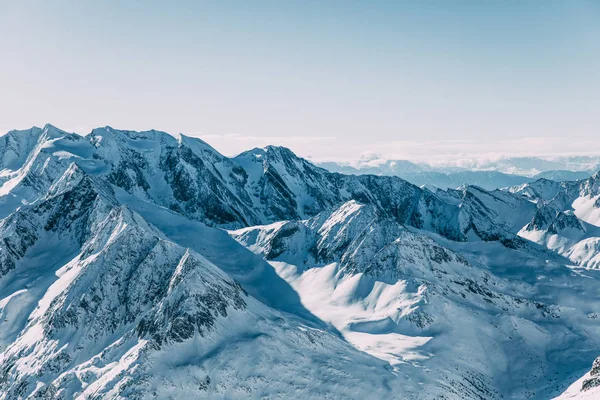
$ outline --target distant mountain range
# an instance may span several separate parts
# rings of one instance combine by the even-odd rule
[[[282,147],[255,148],[229,159],[199,139],[157,131],[136,132],[101,127],[82,137],[49,125],[0,136],[0,399],[170,399],[174,398],[241,399],[501,399],[598,398],[600,391],[600,172],[578,181],[535,180],[519,182],[504,190],[485,190],[486,177],[502,172],[477,171],[480,184],[451,189],[420,187],[391,174],[344,174],[320,168]]]
[[[416,163],[405,160],[360,162],[355,166],[342,163],[330,162],[323,162],[315,164],[330,171],[355,175],[370,174],[382,176],[398,176],[418,186],[429,186],[443,189],[452,188],[457,188],[463,185],[476,185],[488,190],[492,190],[532,182],[540,178],[562,181],[586,179],[592,175],[600,169],[600,157],[585,157],[577,156],[552,161],[541,158],[530,157],[524,158],[509,158],[493,163],[487,163],[480,167],[475,167],[468,169],[453,166],[437,167],[422,163]]]

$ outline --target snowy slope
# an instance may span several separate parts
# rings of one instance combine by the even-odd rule
[[[406,228],[378,213],[374,207],[351,201],[338,208],[304,221],[292,221],[231,231],[231,236],[253,251],[268,258],[279,274],[297,290],[304,305],[318,317],[333,324],[347,340],[358,348],[393,365],[396,371],[407,378],[406,389],[410,394],[423,390],[432,398],[436,395],[452,398],[544,398],[561,392],[577,372],[589,364],[596,354],[600,331],[591,314],[600,299],[588,277],[579,277],[561,265],[562,260],[539,247],[515,240],[511,249],[497,242],[452,243],[436,235],[430,237],[417,230]],[[577,290],[592,290],[584,310],[578,305]],[[553,303],[546,295],[552,292],[561,303]],[[523,269],[519,264],[530,270],[525,277]]]
[[[73,161],[89,174],[100,177],[135,196],[173,210],[189,218],[222,227],[233,228],[310,217],[330,207],[352,200],[375,205],[379,210],[392,216],[400,222],[439,233],[452,239],[464,240],[497,238],[506,234],[512,227],[503,225],[496,226],[494,210],[479,206],[461,209],[461,202],[449,196],[440,196],[395,177],[353,176],[330,173],[296,156],[288,149],[271,146],[252,150],[232,159],[228,159],[200,140],[181,135],[179,139],[158,131],[137,132],[116,130],[109,127],[95,129],[86,137],[70,134],[48,125],[44,129],[35,147],[29,154],[25,165],[13,173],[14,178],[0,186],[0,205],[6,214],[20,205],[30,203],[41,197],[52,183]]]
[[[31,131],[19,132],[12,132],[7,135],[9,138],[20,133],[25,143],[21,147],[22,151],[19,156],[19,162],[13,162],[14,170],[5,169],[1,172],[5,175],[0,190],[0,217],[4,217],[21,205],[31,203],[44,196],[54,181],[60,177],[69,166],[74,159],[83,160],[91,155],[92,147],[87,140],[78,135],[66,133],[48,124],[42,131],[37,131],[34,127]],[[13,153],[11,148],[7,148],[1,158],[4,159]],[[35,145],[31,145],[35,137],[37,140]]]
[[[292,396],[348,398],[358,395],[373,399],[389,396],[395,384],[385,382],[394,378],[385,363],[355,350],[331,331],[313,328],[268,307],[249,296],[242,287],[204,257],[171,241],[129,208],[119,204],[110,187],[89,176],[73,165],[42,201],[21,208],[2,221],[0,228],[3,270],[0,276],[1,352],[0,398],[72,398],[189,397],[236,398],[259,397],[288,398]],[[338,384],[342,376],[346,384]]]
[[[574,182],[565,182],[557,183],[545,180],[540,180],[523,186],[511,188],[510,191],[523,196],[538,204],[538,209],[532,221],[519,232],[520,236],[547,247],[566,257],[575,265],[590,269],[600,269],[600,172],[589,178]],[[600,396],[598,389],[598,359],[591,371],[576,382],[558,398],[596,398]]]
[[[10,131],[5,135],[0,137],[0,154],[2,154],[2,158],[0,160],[0,170],[8,172],[17,170],[23,166],[29,154],[33,149],[37,143],[42,132],[42,129],[34,127],[24,131]],[[1,176],[5,176],[3,172]]]
[[[39,398],[443,398],[447,399],[546,398],[558,395],[586,372],[600,352],[598,323],[598,204],[600,174],[581,182],[550,183],[542,180],[505,191],[488,191],[476,186],[430,191],[393,176],[353,176],[328,172],[280,147],[256,148],[233,158],[224,157],[202,140],[155,131],[136,132],[99,127],[83,138],[49,125],[25,131],[12,131],[0,140],[0,399]]]
[[[600,358],[596,358],[590,371],[588,372],[569,387],[566,391],[556,398],[556,400],[577,399],[583,399],[588,400],[600,398]]]
[[[598,173],[588,179],[579,181],[558,183],[553,181],[541,180],[523,186],[511,188],[510,192],[517,194],[537,204],[536,213],[529,223],[520,230],[519,235],[568,257],[574,264],[590,268],[598,268],[600,263],[600,175]]]

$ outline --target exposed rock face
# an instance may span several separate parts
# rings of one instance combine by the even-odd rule
[[[279,260],[294,263],[321,265],[337,262],[350,273],[372,273],[389,272],[401,267],[412,268],[423,263],[439,263],[448,262],[469,265],[461,256],[438,245],[428,237],[415,235],[394,220],[382,215],[373,205],[363,205],[352,200],[333,211],[327,211],[307,220],[280,222],[270,225],[233,231],[231,235],[246,246],[255,250],[270,260]],[[383,268],[380,264],[389,262],[391,268]],[[401,274],[399,269],[393,274]]]
[[[600,304],[595,266],[600,265],[600,241],[594,224],[597,217],[600,175],[575,183],[535,182],[510,191],[487,191],[471,185],[457,190],[425,190],[396,177],[367,175],[353,176],[327,172],[281,147],[267,146],[228,159],[200,140],[156,131],[139,132],[100,128],[83,137],[49,126],[9,134],[0,138],[0,399],[43,398],[292,398],[547,398],[564,388],[572,372],[592,363],[600,336],[593,314]],[[564,267],[568,262],[589,268],[583,275]],[[595,386],[595,371],[583,386]]]
[[[528,198],[537,204],[538,208],[532,220],[520,231],[519,235],[525,238],[549,248],[567,257],[577,265],[588,268],[598,268],[600,264],[600,256],[598,252],[600,240],[600,210],[597,205],[600,199],[600,188],[598,184],[600,174],[596,174],[588,179],[574,182],[556,182],[541,180],[519,187],[512,188],[510,191]]]
[[[557,211],[551,207],[543,206],[537,209],[535,214],[533,218],[530,223],[526,225],[525,229],[528,231],[543,230],[547,230],[553,222],[557,215]]]
[[[339,374],[347,377],[359,391],[375,398],[388,395],[392,389],[381,385],[381,380],[392,377],[384,363],[359,352],[330,332],[320,331],[296,322],[252,299],[238,283],[198,253],[173,242],[116,198],[114,190],[126,190],[147,201],[169,199],[157,192],[164,189],[143,182],[156,183],[148,171],[161,165],[152,163],[153,155],[131,150],[120,160],[118,152],[106,151],[116,157],[104,157],[92,141],[47,126],[19,169],[13,173],[16,178],[3,195],[9,200],[1,211],[7,216],[0,221],[0,345],[0,398],[98,398],[195,397],[210,394],[220,397],[242,390],[237,395],[264,392],[279,379],[265,368],[267,378],[255,382],[250,375],[240,379],[235,353],[219,356],[216,364],[208,353],[226,353],[225,346],[233,346],[273,367],[289,368],[285,359],[295,360],[289,374],[324,382]],[[205,165],[173,139],[174,145],[163,154],[164,165],[177,160],[166,183],[191,164],[210,175],[217,159]],[[290,377],[281,379],[279,394],[288,398],[292,393],[316,396],[315,388],[299,389]],[[349,390],[325,386],[320,393],[325,396],[348,397]],[[197,188],[211,186],[208,178],[196,177]],[[118,137],[122,140],[140,140],[149,136],[132,134]],[[315,360],[330,359],[330,365],[315,367]],[[174,380],[181,379],[181,384],[167,392],[160,391],[173,385]],[[213,221],[218,215],[194,214]],[[192,193],[187,207],[198,199]],[[165,366],[160,371],[154,369],[155,363]],[[188,368],[186,358],[195,360]],[[201,204],[202,213],[210,209]]]
[[[218,226],[235,228],[310,217],[324,210],[351,200],[375,206],[380,211],[401,223],[437,232],[453,240],[496,240],[516,231],[513,221],[498,220],[504,208],[512,208],[515,215],[534,212],[527,202],[498,191],[488,193],[472,186],[464,190],[433,193],[415,186],[399,178],[366,175],[354,176],[331,173],[296,156],[288,149],[271,146],[246,152],[232,159],[223,156],[201,140],[182,136],[178,140],[163,132],[153,131],[143,132],[121,131],[107,127],[94,130],[85,138],[48,126],[40,133],[39,141],[29,155],[27,165],[17,172],[14,184],[25,189],[22,197],[30,203],[44,195],[52,183],[74,162],[91,175],[98,176],[130,193],[194,219]],[[15,209],[18,204],[3,207],[8,211]]]
[[[413,376],[416,364],[442,379],[435,380],[435,388],[425,384],[421,388],[427,393],[452,397],[483,398],[520,397],[528,394],[542,397],[543,389],[533,389],[549,378],[516,367],[521,382],[497,386],[493,381],[494,364],[487,350],[479,352],[465,343],[466,352],[455,349],[467,338],[477,338],[486,350],[496,339],[480,336],[478,332],[495,332],[502,336],[502,349],[498,349],[492,359],[506,359],[517,347],[520,356],[531,361],[537,370],[560,374],[561,363],[548,362],[525,343],[531,341],[529,328],[548,339],[555,334],[548,327],[563,320],[568,307],[539,299],[538,294],[546,291],[545,284],[533,282],[525,290],[517,284],[520,273],[505,271],[496,275],[503,258],[514,260],[528,254],[544,259],[553,258],[549,252],[516,240],[511,243],[497,244],[492,252],[482,249],[490,244],[455,244],[457,251],[450,249],[446,240],[400,224],[371,205],[351,201],[306,220],[282,222],[230,231],[230,235],[250,249],[271,261],[298,292],[311,311],[333,324],[347,340],[370,354],[389,360],[402,373]],[[410,359],[395,358],[397,342],[408,334],[415,340],[432,337],[431,346],[443,346],[442,342],[455,343],[451,355],[446,359],[443,351],[437,350],[435,359],[416,362]],[[377,345],[364,345],[366,334],[377,335]],[[545,271],[548,265],[526,262],[535,271]],[[459,323],[448,315],[461,316]],[[509,385],[520,389],[505,391]],[[448,370],[462,371],[457,376]]]
[[[597,358],[594,363],[590,372],[590,377],[584,380],[582,386],[581,391],[588,391],[592,389],[600,386],[600,358]]]
[[[249,297],[241,286],[199,254],[170,241],[141,217],[117,201],[111,188],[102,181],[87,175],[73,163],[52,186],[47,196],[33,204],[20,207],[0,223],[2,270],[0,292],[10,294],[1,305],[4,321],[0,334],[3,346],[0,355],[0,398],[72,398],[76,396],[104,398],[150,397],[172,380],[166,374],[181,374],[181,367],[171,363],[161,374],[152,371],[153,359],[183,352],[202,359],[202,352],[186,348],[192,343],[204,343],[200,348],[210,349],[216,339],[240,346],[238,335],[250,342],[262,337],[272,336],[272,345],[278,349],[262,349],[263,357],[274,358],[280,351],[304,353],[307,360],[324,356],[329,350],[313,350],[316,345],[360,359],[366,368],[375,368],[385,375],[382,363],[372,362],[328,332],[311,333]],[[204,375],[200,384],[190,378],[178,389],[181,396],[195,396],[234,387],[225,367],[208,366],[206,360],[197,364],[197,374]],[[354,374],[353,366],[341,361],[330,370]],[[28,315],[21,316],[10,312],[15,307]],[[247,390],[260,390],[261,385],[250,385]],[[309,374],[328,376],[329,372],[312,372]],[[294,386],[284,386],[283,393],[288,393]],[[369,386],[368,379],[354,384]],[[205,373],[208,368],[214,375],[212,379]],[[241,327],[236,324],[237,319],[244,321]],[[298,368],[303,368],[303,362],[297,361]],[[53,254],[39,259],[39,254]],[[11,293],[16,286],[24,288]]]
[[[0,169],[17,170],[23,166],[27,158],[35,147],[43,131],[39,128],[34,128],[24,131],[12,131],[1,137],[0,138],[0,154],[2,155],[0,159]]]

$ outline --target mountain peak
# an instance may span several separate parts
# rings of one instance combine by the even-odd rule
[[[268,145],[264,147],[257,147],[247,151],[241,153],[235,158],[245,156],[252,155],[256,158],[267,157],[284,157],[300,159],[293,151],[286,147],[282,146]]]
[[[297,156],[293,151],[286,147],[282,146],[269,145],[265,147],[264,148],[264,149],[267,155],[271,155],[288,158],[295,159],[301,159],[301,157]]]
[[[50,139],[64,136],[68,134],[69,133],[53,125],[48,123],[44,126],[43,131],[45,136]]]
[[[0,135],[0,137],[9,136],[22,136],[36,134],[37,132],[38,136],[43,130],[43,129],[37,126],[32,126],[32,127],[28,129],[20,130],[14,129],[9,131],[4,134]]]
[[[289,152],[293,154],[293,153],[289,148],[282,146],[272,145],[268,145],[264,147],[265,151],[270,152]]]
[[[49,130],[53,129],[55,130],[60,129],[55,126],[49,123],[47,123],[45,124],[43,129],[45,130]]]
[[[207,151],[211,153],[217,154],[222,157],[224,157],[218,151],[203,140],[199,138],[190,136],[180,133],[177,138],[180,145],[183,145],[189,148],[193,151],[198,154]]]
[[[258,147],[241,153],[233,158],[236,160],[243,163],[243,160],[250,160],[263,162],[267,162],[291,160],[298,160],[307,161],[298,156],[288,148],[280,146],[269,145],[261,148]]]
[[[94,128],[91,133],[94,134],[110,133],[116,135],[122,135],[130,137],[138,137],[142,136],[146,137],[155,136],[169,136],[173,138],[173,136],[166,132],[161,131],[153,129],[142,131],[138,131],[122,129],[118,129],[107,125],[103,127]]]
[[[282,389],[282,397],[340,397],[410,398],[413,390],[433,396],[454,388],[448,398],[512,398],[528,391],[535,398],[546,398],[549,375],[553,386],[563,384],[564,365],[573,362],[572,349],[588,349],[571,368],[576,372],[592,360],[600,334],[589,330],[600,302],[594,273],[574,274],[572,268],[562,268],[568,260],[579,267],[594,268],[600,265],[597,203],[598,183],[591,178],[584,183],[541,181],[510,191],[488,191],[474,184],[433,194],[395,176],[347,175],[326,172],[280,145],[254,149],[232,159],[221,155],[201,139],[153,130],[138,132],[102,127],[85,136],[68,133],[49,124],[29,135],[0,137],[0,358],[7,367],[0,374],[0,392],[11,398],[26,397],[151,397],[155,384],[169,389],[154,397],[213,397],[213,388],[227,394],[249,381],[240,397],[255,397],[271,393],[256,384]],[[318,376],[342,364],[349,368],[322,380],[337,383],[342,375],[349,393],[297,392],[308,380],[324,387]],[[373,370],[377,381],[365,391],[355,389],[365,376],[360,369],[377,361],[388,370]],[[253,380],[256,370],[239,371],[240,361],[258,355],[265,361],[260,380]],[[283,379],[299,376],[301,380],[283,385],[276,381],[287,368]],[[193,385],[174,395],[172,382]],[[518,375],[523,379],[514,385],[499,385]],[[508,375],[496,375],[508,362],[512,365]],[[568,342],[551,340],[569,331]],[[374,389],[385,387],[390,385],[389,393],[373,393]],[[392,369],[411,380],[392,378]],[[356,358],[370,353],[368,365]],[[494,358],[480,349],[495,349]],[[573,307],[584,293],[582,307]]]

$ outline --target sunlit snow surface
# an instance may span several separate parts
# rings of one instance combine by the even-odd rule
[[[84,138],[49,126],[0,136],[0,399],[33,398],[348,398],[449,399],[550,398],[562,394],[567,398],[595,398],[593,359],[600,354],[600,291],[598,285],[600,258],[600,174],[579,182],[536,181],[498,192],[467,185],[457,190],[424,190],[394,177],[332,175],[278,146],[251,150],[233,158],[224,157],[203,141],[181,135],[179,139],[158,131],[138,132],[99,128]]]
[[[359,349],[388,362],[392,365],[427,358],[432,355],[422,353],[418,349],[429,341],[431,337],[402,335],[393,331],[395,317],[399,310],[408,308],[419,300],[418,295],[414,296],[404,291],[406,283],[399,281],[392,285],[376,281],[361,274],[345,276],[336,263],[317,268],[312,268],[299,275],[297,266],[275,261],[271,263],[279,274],[300,294],[304,305],[318,317],[333,324],[349,342]],[[367,297],[361,297],[357,292],[364,291],[360,286],[370,285]]]
[[[232,231],[231,235],[257,253],[274,258],[270,262],[281,276],[297,290],[304,305],[318,317],[333,324],[347,340],[359,349],[390,363],[400,375],[416,379],[426,392],[433,393],[449,381],[467,398],[479,396],[461,385],[465,375],[492,398],[500,395],[511,398],[547,398],[560,393],[565,382],[572,382],[598,353],[597,336],[600,332],[595,313],[599,305],[596,271],[571,269],[564,267],[565,260],[532,244],[522,243],[520,248],[510,249],[497,242],[453,242],[426,232],[391,227],[386,220],[378,221],[368,207],[348,203],[327,215],[298,223],[281,223]],[[315,254],[339,260],[331,263],[315,261]],[[561,303],[547,303],[549,298],[559,298]],[[462,396],[448,389],[447,396]],[[465,259],[453,258],[452,254],[461,254]],[[581,294],[586,295],[586,302],[581,302]],[[357,266],[365,272],[355,272]]]

